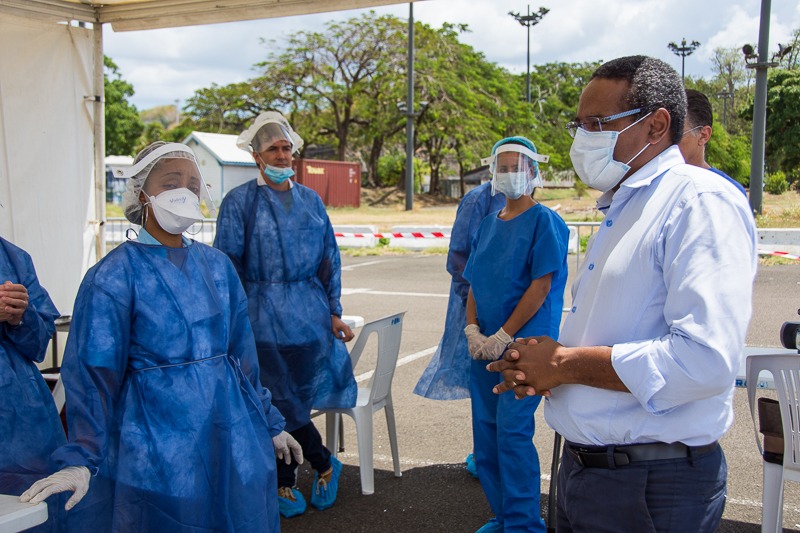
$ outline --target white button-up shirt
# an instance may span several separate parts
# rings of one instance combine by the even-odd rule
[[[627,179],[615,193],[607,193],[598,204],[611,202],[573,286],[573,303],[558,341],[566,346],[612,346],[612,366],[631,393],[624,393],[581,385],[564,385],[553,389],[545,409],[546,421],[570,442],[598,445],[680,441],[688,445],[704,445],[720,438],[733,422],[732,397],[751,311],[752,289],[757,264],[756,231],[751,210],[741,192],[709,171],[685,164],[677,146],[672,146]]]

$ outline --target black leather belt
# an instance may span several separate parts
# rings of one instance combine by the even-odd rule
[[[709,444],[701,446],[688,446],[682,443],[654,443],[613,446],[589,446],[565,442],[565,449],[577,463],[584,467],[593,468],[616,468],[630,464],[650,461],[689,458],[715,450],[718,443],[715,441]]]

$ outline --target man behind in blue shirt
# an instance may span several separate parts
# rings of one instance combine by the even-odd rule
[[[679,143],[679,147],[686,163],[709,170],[725,178],[746,196],[746,190],[739,182],[721,170],[711,166],[705,160],[705,148],[711,137],[712,133],[713,116],[711,105],[705,94],[692,89],[686,89],[687,111],[683,137]]]

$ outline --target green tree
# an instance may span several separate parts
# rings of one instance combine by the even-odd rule
[[[277,91],[262,78],[256,78],[252,80],[221,86],[213,83],[211,87],[197,90],[193,96],[188,99],[184,108],[184,113],[190,119],[194,129],[205,132],[237,134],[247,127],[250,121],[261,112],[280,106],[282,101]]]
[[[766,136],[766,148],[765,153],[768,167],[771,172],[784,171],[790,184],[800,180],[800,120],[800,70],[774,69],[769,72],[768,79]]]
[[[105,124],[106,148],[106,155],[133,155],[138,140],[144,128],[136,107],[127,100],[134,94],[133,86],[121,78],[118,67],[111,58],[104,56]]]

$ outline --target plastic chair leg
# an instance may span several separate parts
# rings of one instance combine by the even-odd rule
[[[395,477],[401,477],[402,473],[400,467],[400,461],[398,447],[397,434],[393,406],[391,398],[387,398],[384,408],[387,424],[388,433],[389,437],[392,455]]]
[[[762,508],[762,533],[780,533],[782,529],[783,487],[783,466],[763,461],[763,485]]]
[[[339,433],[339,424],[340,416],[338,413],[330,412],[325,413],[326,421],[326,446],[330,452],[334,457],[337,456]]]
[[[370,495],[374,493],[374,474],[373,451],[373,415],[370,407],[365,408],[355,408],[354,413],[358,445],[361,486],[363,495]]]

